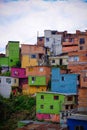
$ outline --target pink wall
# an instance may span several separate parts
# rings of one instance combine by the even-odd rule
[[[11,68],[11,76],[13,77],[22,78],[26,78],[26,72],[25,68]]]
[[[37,113],[36,116],[38,120],[43,120],[55,122],[60,122],[60,115],[56,114],[43,114]]]

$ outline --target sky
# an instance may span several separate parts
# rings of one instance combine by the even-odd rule
[[[87,30],[87,0],[0,0],[0,53],[5,53],[5,48],[9,40],[10,41],[19,41],[21,46],[21,44],[36,44],[37,40],[37,36],[44,36],[44,30],[52,30],[63,31],[67,30],[70,33],[75,33],[77,29],[78,30],[83,31]]]

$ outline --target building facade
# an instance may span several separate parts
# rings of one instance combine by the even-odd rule
[[[44,33],[45,47],[50,48],[51,55],[53,55],[54,56],[62,53],[62,43],[61,45],[62,39],[62,35],[57,33],[57,31],[45,30]]]
[[[52,68],[51,84],[51,91],[53,92],[66,93],[70,93],[77,94],[77,88],[78,90],[77,85],[77,81],[78,77],[77,79],[78,75],[76,74],[62,74],[60,73],[60,69],[58,68],[54,68],[56,67]]]
[[[35,45],[30,45],[22,44],[21,47],[21,66],[22,68],[26,68],[28,66],[37,66],[41,64],[42,62],[42,57],[44,56],[45,52],[44,47]]]
[[[10,67],[18,65],[17,64],[20,60],[20,52],[19,45],[19,41],[9,41],[7,45],[6,46],[6,57],[8,57],[9,68]]]
[[[3,97],[8,98],[10,97],[12,90],[12,86],[17,87],[18,87],[19,83],[17,78],[15,78],[4,76],[0,76],[0,93]]]
[[[61,115],[61,111],[64,113],[67,111],[73,110],[76,106],[75,97],[75,95],[69,94],[64,94],[53,92],[40,92],[36,94],[36,115],[37,119],[42,120],[52,121],[56,122],[60,122],[60,121],[65,119],[62,118],[63,116],[62,114],[62,117],[60,115]]]

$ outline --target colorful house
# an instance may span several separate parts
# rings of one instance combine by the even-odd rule
[[[0,93],[3,97],[8,98],[10,97],[12,90],[12,86],[17,87],[18,87],[19,83],[17,78],[15,78],[4,76],[0,76]]]
[[[61,67],[66,67],[67,69],[68,61],[68,54],[67,53],[65,54],[66,53],[62,54],[64,53],[61,54],[56,56],[49,56],[50,65],[52,66],[56,66],[57,65]]]
[[[52,92],[67,93],[71,93],[76,94],[77,92],[77,83],[78,75],[76,74],[62,74],[60,73],[60,69],[58,68],[52,68],[51,84],[51,90]]]
[[[19,52],[20,51],[19,48],[19,41],[9,41],[6,47],[6,57],[10,58],[8,59],[9,67],[16,66],[17,65],[17,61],[18,63],[20,59],[18,58],[20,58],[19,55],[20,55]]]
[[[30,67],[26,67],[26,76],[28,76],[28,86],[27,84],[23,86],[23,93],[26,94],[35,94],[37,92],[45,91],[49,88],[50,76],[51,68],[47,66],[34,66]]]
[[[19,80],[19,87],[18,87],[20,92],[22,92],[23,86],[23,85],[27,84],[28,86],[28,77],[26,76],[26,72],[25,68],[18,68],[12,67],[11,70],[11,76],[15,78],[18,78]]]
[[[0,67],[7,67],[8,65],[8,57],[0,57]]]
[[[87,130],[87,114],[83,115],[84,114],[80,114],[76,113],[78,114],[74,114],[67,119],[67,123],[68,127],[69,130]]]
[[[36,115],[37,119],[42,120],[47,120],[51,121],[60,122],[60,113],[63,109],[65,112],[65,110],[69,111],[68,110],[74,109],[75,105],[75,98],[73,98],[74,96],[71,94],[63,94],[55,92],[38,92],[36,95]],[[72,101],[68,99],[71,99],[72,96],[72,100]]]
[[[11,70],[11,76],[17,78],[15,77],[20,78],[25,78],[26,76],[26,70],[27,69],[23,68],[12,67]]]
[[[36,45],[27,45],[29,44],[25,45],[27,44],[22,44],[21,47],[21,66],[22,68],[26,68],[28,66],[36,66],[40,65],[41,58],[42,58],[45,53],[45,51],[44,47]]]

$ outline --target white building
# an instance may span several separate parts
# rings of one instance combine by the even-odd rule
[[[19,83],[17,78],[15,78],[4,76],[0,76],[0,95],[1,95],[6,98],[9,98],[12,90],[12,86],[18,86],[18,82]]]
[[[61,54],[62,52],[62,35],[57,33],[57,31],[46,30],[44,31],[45,43],[45,47],[46,47],[50,48],[51,54],[55,56]]]

